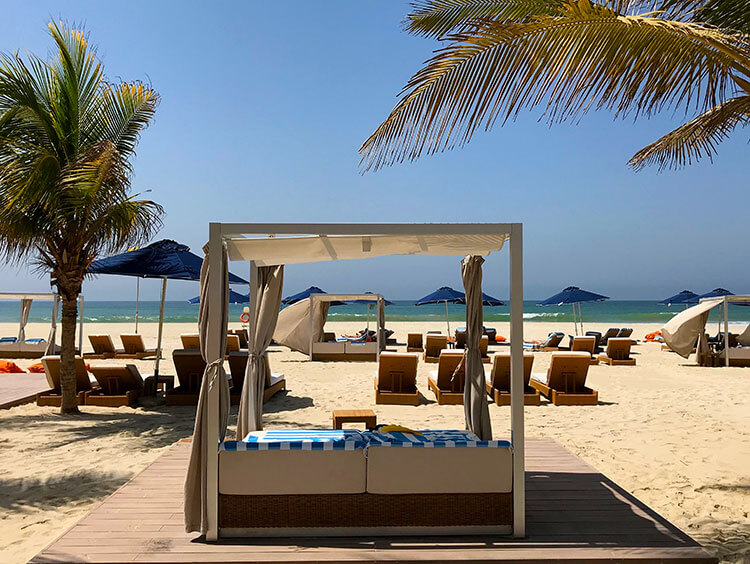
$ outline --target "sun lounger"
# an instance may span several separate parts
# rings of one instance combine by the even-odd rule
[[[227,334],[226,348],[225,355],[229,355],[233,352],[239,352],[241,347],[240,346],[240,339],[238,335],[234,334]]]
[[[416,383],[418,360],[418,355],[411,353],[381,352],[380,356],[377,375],[375,377],[375,398],[376,404],[406,405],[419,405],[419,394]]]
[[[146,349],[141,335],[137,334],[121,334],[120,337],[123,347],[124,354],[115,356],[131,357],[140,359],[150,357],[154,357],[156,354],[156,348]]]
[[[180,337],[182,345],[184,350],[200,350],[200,338],[198,334],[181,334]]]
[[[590,363],[590,355],[586,352],[578,352],[566,351],[552,354],[550,366],[546,374],[532,374],[529,384],[556,405],[596,405],[598,401],[598,392],[585,386],[586,378]]]
[[[240,350],[248,348],[248,334],[247,330],[243,328],[244,329],[236,329],[228,331],[228,335],[236,335],[239,339],[239,344]]]
[[[441,351],[447,347],[447,336],[443,335],[437,335],[428,333],[425,338],[424,361],[428,363],[434,363],[438,362]]]
[[[487,392],[493,399],[496,405],[500,406],[505,405],[510,405],[510,374],[511,368],[510,353],[495,353],[493,358],[489,381],[486,382],[486,388]],[[540,392],[529,385],[533,363],[534,355],[530,353],[524,353],[524,361],[523,365],[524,379],[524,405],[540,405]]]
[[[464,349],[466,345],[467,333],[465,328],[458,328],[455,332],[455,349]]]
[[[83,353],[84,358],[100,359],[113,358],[118,355],[122,355],[126,352],[122,349],[116,349],[110,335],[89,335],[88,337],[94,353]]]
[[[618,337],[609,339],[605,353],[598,356],[598,361],[611,365],[623,365],[634,366],[637,360],[630,358],[630,352],[632,341],[629,337],[622,338]]]
[[[44,369],[48,384],[51,390],[37,395],[37,406],[47,406],[60,407],[62,399],[61,392],[60,367],[60,355],[43,356],[41,360]],[[96,389],[92,385],[91,380],[82,357],[75,357],[76,381],[76,389],[78,406],[85,404],[86,395]]]
[[[602,352],[601,344],[601,340],[602,336],[601,332],[593,331],[587,331],[584,336],[592,336],[595,338],[594,353],[595,354]]]
[[[595,357],[595,350],[596,338],[593,336],[576,336],[572,338],[570,350],[574,352],[588,352],[591,358],[591,364],[594,365],[598,364],[598,358]]]
[[[423,337],[421,333],[408,333],[407,338],[407,352],[424,352]]]
[[[231,404],[239,404],[245,379],[248,357],[248,351],[236,351],[230,353],[228,360],[232,385],[230,393]],[[284,374],[278,373],[271,373],[269,379],[267,378],[263,396],[263,402],[265,403],[278,392],[286,388],[286,384]]]
[[[606,346],[609,339],[615,337],[617,337],[620,331],[620,328],[610,328],[600,337],[600,346]]]
[[[490,363],[491,360],[488,354],[488,349],[489,339],[487,335],[483,335],[480,340],[480,352],[483,363]]]
[[[89,405],[111,407],[129,406],[134,405],[138,398],[144,393],[144,381],[135,365],[130,364],[123,366],[109,366],[91,367],[91,371],[100,387],[99,391],[87,394],[85,404]]]
[[[565,335],[561,332],[550,332],[546,340],[540,343],[529,342],[524,344],[524,348],[536,351],[558,351],[561,342]]]
[[[183,350],[178,349],[173,351],[173,361],[179,384],[171,390],[166,391],[164,396],[166,405],[197,405],[202,379],[206,364],[201,355],[200,351],[195,349]]]
[[[617,335],[617,338],[622,338],[631,337],[633,330],[632,328],[621,328]]]
[[[464,396],[465,365],[464,352],[450,349],[445,349],[440,352],[438,359],[438,366],[437,370],[431,372],[428,378],[428,386],[435,393],[438,405],[462,405]]]

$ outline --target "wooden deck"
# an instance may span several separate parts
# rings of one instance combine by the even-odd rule
[[[51,388],[47,382],[45,374],[33,373],[22,373],[18,374],[0,374],[0,409],[6,409],[35,401],[36,394],[42,392],[47,391]]]
[[[176,445],[33,559],[33,563],[87,562],[280,562],[299,561],[334,562],[412,561],[429,562],[466,560],[488,562],[600,562],[615,561],[705,563],[717,561],[694,541],[622,489],[553,441],[532,439],[527,442],[527,538],[480,537],[260,539],[233,539],[214,544],[203,543],[198,535],[184,533],[182,512],[183,484],[189,448],[184,442]]]

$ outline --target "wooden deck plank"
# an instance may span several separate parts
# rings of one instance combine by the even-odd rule
[[[411,561],[430,562],[466,560],[489,562],[543,562],[548,561],[593,562],[619,561],[701,563],[716,562],[696,542],[600,473],[553,441],[546,439],[529,439],[527,443],[527,538],[489,537],[425,537],[270,539],[227,539],[215,544],[203,543],[199,535],[184,533],[182,522],[182,488],[190,445],[178,443],[33,559],[33,563],[84,562],[197,562],[372,562],[376,561],[403,562]]]
[[[6,409],[35,401],[37,394],[43,392],[50,390],[45,374],[33,373],[13,373],[9,374],[0,374],[0,409]]]

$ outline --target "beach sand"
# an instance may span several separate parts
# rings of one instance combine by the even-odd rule
[[[640,343],[634,347],[635,367],[592,366],[587,383],[599,391],[600,405],[587,407],[556,407],[549,404],[525,409],[527,436],[551,437],[629,491],[727,562],[750,562],[750,445],[748,383],[750,368],[701,368],[675,354],[661,351],[659,343]],[[83,417],[60,416],[55,409],[27,405],[0,412],[0,561],[25,562],[158,456],[176,440],[191,435],[194,409],[147,405],[135,409],[82,407]],[[419,428],[464,428],[463,406],[437,406],[425,382],[432,365],[419,364],[418,387],[428,401],[416,407],[374,405],[373,385],[374,363],[311,363],[302,355],[274,345],[271,354],[272,370],[286,374],[288,390],[266,404],[264,419],[268,427],[330,427],[332,408],[373,408],[379,420]],[[489,404],[495,438],[508,437],[509,408]],[[388,322],[402,344],[407,332],[445,328],[442,323]],[[572,331],[572,324],[525,323],[525,338],[540,339],[552,330]],[[179,348],[179,334],[196,332],[195,324],[166,324],[164,349]],[[89,324],[85,333],[108,333],[114,336],[134,330],[132,324]],[[362,328],[359,323],[329,323],[325,328],[346,334]],[[143,324],[140,331],[149,347],[155,344],[156,324]],[[535,354],[534,372],[544,372],[549,364],[550,353]],[[640,340],[657,325],[636,325],[633,337]],[[27,336],[46,336],[47,326],[30,324]],[[142,375],[152,371],[153,361],[136,361]],[[169,353],[162,363],[162,374],[174,374]],[[0,334],[13,334],[18,328],[12,324],[0,324]],[[494,323],[500,335],[508,335],[508,324]],[[233,437],[236,407],[232,409],[229,437]],[[607,330],[603,324],[587,324],[586,330]],[[124,362],[91,360],[92,364],[118,364]],[[17,361],[23,368],[36,361]]]

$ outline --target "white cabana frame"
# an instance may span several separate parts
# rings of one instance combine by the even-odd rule
[[[56,335],[56,325],[61,299],[57,293],[49,293],[29,292],[25,293],[11,292],[0,292],[0,299],[9,300],[18,300],[22,302],[25,300],[31,300],[52,301],[51,331],[48,338],[54,339]],[[82,294],[78,297],[79,314],[78,345],[79,355],[82,350],[83,326],[83,311],[84,299]],[[40,356],[47,354],[53,354],[56,352],[55,343],[48,343],[46,350],[42,350]],[[23,313],[22,311],[19,326],[25,329],[26,322],[23,318]],[[8,351],[0,351],[0,355],[3,352],[8,355]],[[24,353],[23,349],[17,352]],[[19,346],[24,343],[18,343]]]
[[[309,358],[312,362],[314,351],[314,333],[313,329],[314,317],[313,313],[317,302],[333,302],[362,301],[373,302],[379,306],[384,302],[384,298],[381,294],[364,293],[362,294],[311,294],[309,311],[310,313],[310,347]],[[379,360],[381,349],[381,339],[384,327],[379,324],[379,316],[376,315],[376,324],[377,328],[376,335],[376,343],[377,347],[376,360]]]
[[[223,246],[227,248],[230,261],[245,260],[250,262],[250,295],[255,295],[258,287],[257,268],[261,266],[360,258],[397,254],[470,255],[484,255],[500,250],[505,242],[509,243],[510,267],[511,433],[513,477],[513,519],[512,534],[516,537],[525,537],[524,391],[523,378],[523,232],[521,223],[413,224],[351,224],[213,223],[209,224],[208,256],[210,273],[222,272]],[[207,524],[206,541],[217,541],[221,535],[218,523],[220,414],[219,385],[208,388],[207,437],[215,437],[216,442],[203,449],[206,483],[201,493],[205,495]],[[226,288],[222,287],[221,278],[215,274],[208,279],[209,309],[213,327],[220,325]],[[215,358],[222,355],[222,332],[213,330],[208,336],[207,348]],[[256,318],[252,301],[249,305],[251,319]],[[277,246],[282,252],[275,253]]]

